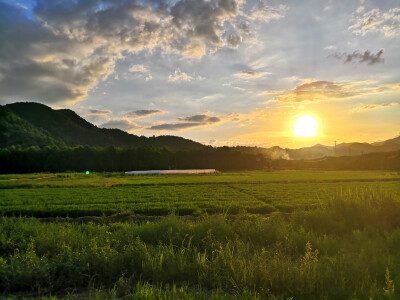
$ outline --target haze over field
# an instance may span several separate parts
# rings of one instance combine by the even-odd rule
[[[0,0],[0,104],[22,101],[35,101],[57,108],[69,108],[96,125],[107,128],[118,128],[137,135],[176,135],[210,145],[254,145],[268,147],[275,145],[292,148],[318,144],[333,145],[334,141],[343,142],[377,142],[395,137],[400,131],[400,1],[343,1],[163,0],[120,1],[92,0],[66,1],[34,0]],[[317,124],[310,128],[292,128],[300,116],[312,116]]]

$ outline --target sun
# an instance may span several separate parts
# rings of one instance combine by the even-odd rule
[[[309,115],[305,115],[297,118],[295,122],[294,121],[294,126],[293,135],[297,137],[313,137],[317,136],[318,132],[318,124],[317,120],[313,117]]]

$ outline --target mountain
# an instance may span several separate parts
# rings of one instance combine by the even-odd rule
[[[398,137],[381,142],[373,143],[361,143],[357,142],[351,143],[342,143],[337,145],[335,150],[335,146],[326,146],[318,144],[311,147],[308,147],[296,149],[281,149],[281,151],[285,151],[290,158],[295,160],[306,159],[317,159],[325,157],[331,157],[338,156],[336,157],[347,156],[355,156],[372,153],[387,152],[391,152],[400,150],[400,136]]]
[[[90,123],[71,110],[67,109],[54,110],[45,105],[31,102],[8,104],[0,107],[0,148],[9,147],[13,145],[22,147],[56,145],[61,146],[75,146],[79,145],[128,147],[147,146],[167,147],[173,150],[193,149],[206,148],[202,144],[176,136],[169,136],[147,137],[134,135],[118,129],[110,129],[100,128]],[[374,143],[340,143],[335,147],[318,144],[311,147],[296,149],[286,149],[276,146],[271,148],[251,147],[233,147],[239,151],[245,153],[262,154],[273,159],[291,159],[295,160],[308,159],[316,159],[335,156],[354,156],[377,152],[391,152],[400,150],[400,136],[386,141]]]
[[[272,167],[276,169],[294,169],[299,170],[303,169],[324,170],[395,170],[400,171],[400,150],[396,151],[390,152],[376,152],[359,155],[343,156],[339,156],[335,157],[333,156],[316,159],[300,160],[276,160],[272,161]]]
[[[398,137],[381,142],[374,143],[372,144],[374,147],[378,147],[386,149],[395,149],[392,151],[399,149],[400,145],[400,136],[398,136]]]
[[[319,144],[318,144],[311,147],[307,147],[296,149],[287,149],[288,156],[292,159],[311,159],[329,156],[333,153],[332,149],[330,147]]]
[[[199,143],[179,137],[173,136],[168,136],[148,137],[134,135],[118,129],[112,129],[100,128],[90,123],[71,110],[67,109],[54,110],[46,105],[30,102],[19,102],[0,106],[0,148],[19,145],[23,147],[52,145],[63,146],[75,146],[79,145],[104,146],[130,147],[145,146],[153,146],[168,147],[172,150],[191,149],[204,148],[205,146]]]

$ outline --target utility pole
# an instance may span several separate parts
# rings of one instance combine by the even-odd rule
[[[337,156],[337,142],[335,139],[334,144],[335,142],[334,155]]]

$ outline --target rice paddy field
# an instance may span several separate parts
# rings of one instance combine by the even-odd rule
[[[180,215],[195,215],[224,213],[235,214],[242,212],[261,214],[265,214],[277,211],[290,212],[296,209],[320,206],[328,195],[341,191],[367,190],[393,193],[398,196],[400,192],[400,175],[396,172],[334,172],[305,172],[259,172],[227,173],[200,175],[175,175],[129,176],[116,173],[106,174],[96,173],[87,175],[74,173],[68,174],[51,174],[5,175],[0,176],[0,214],[6,216],[63,217],[104,216],[117,214],[166,215],[173,213]]]
[[[88,175],[77,173],[0,175],[0,299],[276,299],[400,299],[400,172],[370,171],[292,171],[272,172],[250,171],[197,175],[127,176],[117,173],[92,173]],[[120,215],[135,216],[159,216],[155,220],[99,222],[74,222],[64,221],[87,216],[107,218]]]

